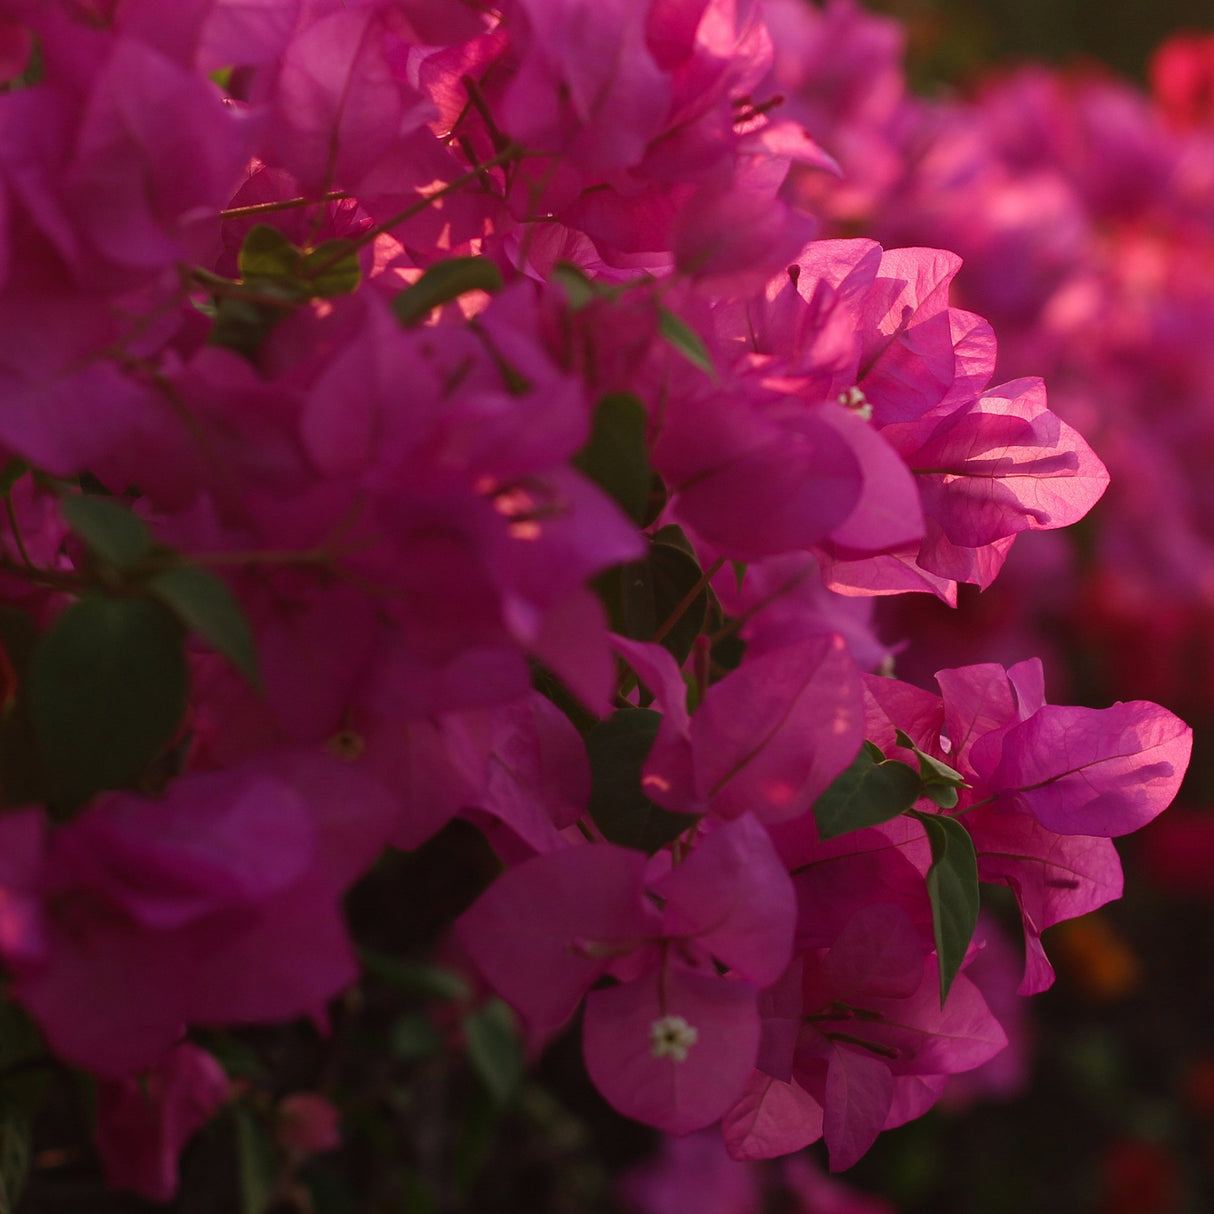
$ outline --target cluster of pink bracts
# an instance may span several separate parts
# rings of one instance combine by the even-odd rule
[[[1153,54],[1146,91],[1090,64],[1059,71],[1036,63],[988,74],[969,93],[927,98],[909,92],[903,73],[903,30],[847,0],[808,9],[800,0],[769,0],[765,6],[778,46],[773,86],[786,96],[782,111],[804,123],[842,164],[842,177],[798,166],[783,191],[820,215],[827,231],[861,230],[888,245],[945,243],[965,260],[952,297],[990,319],[999,335],[998,377],[1039,374],[1049,383],[1051,407],[1085,434],[1112,472],[1112,485],[1078,562],[1051,537],[1023,546],[999,591],[1016,596],[985,644],[1020,653],[1038,652],[1052,640],[1033,620],[1063,617],[1107,690],[1130,687],[1203,716],[1210,713],[1214,648],[1214,510],[1207,471],[1214,438],[1214,358],[1207,336],[1214,319],[1214,210],[1210,204],[1214,154],[1214,37],[1178,33]]]
[[[32,625],[34,721],[59,720],[36,683],[85,611],[176,613],[189,636],[187,704],[152,764],[74,795],[11,805],[0,821],[0,949],[11,997],[33,1017],[56,1057],[98,1076],[98,1143],[114,1183],[169,1197],[181,1143],[225,1098],[222,1073],[187,1030],[315,1016],[359,974],[339,903],[385,847],[416,848],[458,814],[482,826],[507,868],[456,926],[456,943],[540,1046],[584,1004],[585,1064],[605,1098],[625,1115],[678,1134],[718,1123],[735,1158],[770,1158],[824,1137],[837,1170],[938,1099],[948,1076],[988,1061],[1007,1040],[966,967],[982,952],[976,881],[1010,886],[1025,920],[1025,995],[1051,983],[1040,932],[1120,894],[1114,836],[1140,828],[1170,803],[1188,763],[1190,731],[1166,709],[1136,701],[1101,710],[1046,705],[1039,662],[942,670],[938,695],[874,673],[890,657],[867,627],[871,597],[991,582],[1017,535],[1079,520],[1106,488],[1105,467],[1029,377],[991,387],[997,345],[986,320],[948,304],[955,254],[851,239],[815,240],[814,192],[793,187],[839,173],[830,142],[777,77],[821,26],[818,9],[742,0],[288,0],[251,6],[226,0],[0,0],[0,62],[17,85],[0,97],[0,449],[9,457],[0,574],[5,603]],[[646,851],[603,838],[586,744],[594,718],[653,723],[637,790],[678,826]],[[637,627],[619,565],[644,579],[682,559],[699,575],[669,617]],[[164,574],[218,577],[250,633],[255,675],[228,612],[222,626]],[[807,55],[801,92],[834,88]],[[20,707],[27,679],[13,655],[6,694]],[[694,603],[703,625],[673,646]]]

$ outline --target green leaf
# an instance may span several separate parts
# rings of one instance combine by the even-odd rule
[[[0,640],[16,677],[16,700],[6,705],[0,716],[0,801],[7,807],[48,800],[46,777],[30,712],[27,675],[29,662],[38,638],[37,626],[29,615],[15,607],[0,604]]]
[[[307,1202],[300,1200],[292,1209],[303,1214],[364,1214],[366,1206],[353,1186],[361,1179],[357,1174],[348,1178],[328,1159],[314,1157],[309,1159],[300,1179],[307,1191]],[[392,1208],[400,1214],[434,1214],[434,1205],[402,1204]]]
[[[653,476],[646,444],[648,420],[644,404],[630,393],[615,393],[603,397],[596,406],[590,439],[573,461],[577,468],[606,491],[635,521],[642,522],[648,508],[650,488]]]
[[[694,547],[681,527],[673,524],[667,524],[656,531],[652,536],[653,542],[676,548],[695,559],[696,555]]]
[[[451,301],[472,290],[479,289],[492,293],[502,288],[502,280],[500,272],[494,263],[483,257],[456,257],[441,261],[427,269],[417,281],[396,296],[392,302],[392,307],[399,320],[407,326],[415,324],[426,317],[434,308]]]
[[[326,298],[353,292],[362,280],[357,248],[353,242],[345,239],[330,240],[306,251],[293,244],[281,231],[269,225],[259,224],[252,228],[246,237],[238,256],[238,266],[241,279],[250,286],[265,287],[274,283],[286,291],[287,297],[300,301],[307,298]],[[221,300],[220,311],[222,320],[223,304]]]
[[[950,784],[929,783],[924,785],[924,794],[943,810],[950,810],[956,807],[959,800],[958,788]]]
[[[0,1214],[15,1214],[28,1176],[31,1153],[31,1126],[29,1116],[19,1106],[6,1104],[0,1107]]]
[[[242,610],[224,581],[211,571],[193,565],[182,565],[154,574],[146,583],[148,591],[172,610],[185,626],[199,635],[236,666],[254,687],[260,686],[256,649],[252,631]]]
[[[252,359],[269,333],[287,313],[286,309],[272,307],[235,297],[221,297],[216,304],[214,323],[207,339],[208,344],[233,350],[248,359]]]
[[[361,268],[357,249],[353,242],[345,239],[337,239],[324,242],[302,255],[299,274],[307,292],[313,297],[328,298],[354,292],[361,282]]]
[[[514,1013],[500,998],[490,998],[481,1008],[467,1014],[463,1020],[463,1029],[468,1058],[472,1067],[497,1105],[505,1105],[517,1090],[524,1071],[522,1047]]]
[[[427,1015],[412,1014],[400,1017],[393,1025],[389,1040],[389,1049],[395,1059],[407,1063],[413,1063],[438,1055],[443,1051],[444,1040]]]
[[[300,269],[300,250],[278,229],[266,224],[257,224],[247,234],[238,255],[238,268],[241,278],[246,280],[254,278],[295,279]]]
[[[736,630],[722,637],[711,647],[711,658],[713,666],[726,673],[736,669],[740,666],[746,652],[746,643],[739,636]]]
[[[980,903],[976,854],[971,836],[961,822],[948,816],[915,811],[912,815],[923,824],[931,847],[932,863],[927,875],[927,889],[932,909],[934,935],[939,963],[941,1002],[943,1006],[952,983],[964,960],[975,930]]]
[[[271,1070],[259,1054],[249,1043],[230,1033],[216,1033],[207,1038],[206,1047],[219,1063],[226,1074],[233,1078],[251,1080],[255,1085],[269,1086],[272,1081]]]
[[[31,1125],[50,1089],[51,1073],[49,1068],[37,1065],[38,1060],[46,1060],[46,1048],[35,1025],[22,1009],[7,1000],[0,1000],[0,1066],[4,1073],[0,1083],[0,1214],[13,1214],[18,1208],[29,1170],[31,1145]]]
[[[18,457],[10,457],[0,472],[0,494],[8,494],[15,485],[30,469],[30,465]]]
[[[925,785],[944,785],[968,788],[970,786],[959,772],[940,760],[922,751],[904,731],[896,729],[896,740],[898,745],[914,752],[918,760],[921,779]]]
[[[49,1058],[46,1046],[36,1024],[26,1012],[8,999],[0,998],[0,1113],[11,1107],[17,1108],[29,1118],[35,1117],[50,1092],[55,1072]]]
[[[30,661],[29,690],[32,719],[54,798],[72,808],[102,789],[121,787],[133,781],[172,740],[185,710],[188,681],[181,626],[171,612],[160,603],[144,598],[108,598],[89,596],[68,607],[36,645]]]
[[[422,998],[454,1001],[469,998],[470,989],[465,978],[457,972],[421,962],[400,958],[363,946],[359,951],[359,956],[365,970],[371,977],[393,988]]]
[[[700,581],[703,573],[694,554],[679,543],[686,539],[678,528],[664,528],[650,540],[647,554],[642,560],[617,567],[596,580],[596,585],[607,606],[613,630],[630,638],[649,641],[675,612]],[[686,660],[696,639],[703,630],[713,598],[709,587],[704,586],[697,592],[659,642],[681,663]]]
[[[586,736],[585,741],[590,764],[592,783],[589,811],[593,820],[608,841],[652,854],[697,821],[695,816],[671,813],[654,804],[644,793],[641,784],[641,773],[661,723],[661,714],[649,709],[625,707],[593,727]]]
[[[664,307],[659,307],[659,331],[664,339],[690,362],[715,378],[715,370],[707,350],[698,334],[674,313]]]
[[[678,549],[661,543],[654,543],[651,547],[642,580],[644,593],[651,597],[655,626],[647,636],[652,637],[675,613],[704,575],[697,561]],[[700,588],[661,638],[660,643],[671,652],[680,665],[686,660],[696,639],[704,629],[711,600],[710,588],[706,585]]]
[[[867,743],[849,767],[839,775],[814,803],[813,810],[821,838],[831,839],[861,828],[877,825],[890,820],[912,808],[921,791],[920,778],[911,766],[896,760],[876,760]]]
[[[566,262],[557,262],[550,274],[550,280],[563,290],[570,310],[577,312],[604,294],[604,289],[596,284],[576,265]]]
[[[64,497],[60,501],[61,513],[71,529],[85,544],[96,558],[120,570],[128,568],[147,556],[154,544],[145,523],[132,513],[128,507],[111,498],[81,494]]]
[[[233,1112],[236,1130],[237,1164],[242,1214],[262,1214],[270,1208],[277,1190],[277,1157],[268,1128],[250,1109],[237,1106]]]
[[[461,1103],[458,1135],[454,1152],[454,1188],[458,1208],[469,1208],[472,1193],[490,1155],[498,1134],[502,1119],[501,1107],[492,1095],[481,1086],[469,1093],[470,1098]],[[443,1207],[450,1210],[452,1205],[448,1204]]]

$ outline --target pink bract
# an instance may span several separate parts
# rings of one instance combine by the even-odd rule
[[[178,1156],[190,1137],[212,1117],[228,1095],[229,1080],[213,1056],[191,1044],[180,1044],[168,1051],[163,1059],[136,1078],[101,1080],[97,1086],[97,1122],[95,1138],[108,1183],[115,1188],[132,1191],[155,1202],[170,1202],[178,1188]]]

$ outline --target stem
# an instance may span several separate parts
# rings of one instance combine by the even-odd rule
[[[461,78],[470,106],[477,111],[485,125],[490,141],[496,152],[506,151],[511,142],[497,126],[481,91],[479,81],[465,73]],[[461,118],[466,114],[466,110],[461,113]]]
[[[693,675],[695,683],[697,698],[697,704],[702,703],[705,694],[710,684],[711,672],[711,651],[709,639],[702,635],[696,638],[692,648],[693,664]]]
[[[4,499],[5,509],[11,530],[18,553],[27,570],[35,571],[35,566],[30,558],[22,537],[13,502],[11,492],[4,492]]]
[[[708,584],[727,558],[721,557],[707,570],[701,576],[650,639],[652,643],[660,643]],[[616,694],[622,700],[640,681],[635,672],[629,671],[620,686]]]
[[[25,581],[30,584],[75,594],[79,594],[91,584],[84,577],[39,568],[32,565],[20,565],[0,558],[0,572],[9,574]]]
[[[188,554],[188,564],[215,567],[252,565],[331,564],[334,555],[326,548],[306,550],[251,550]],[[165,562],[163,568],[174,568],[178,562]]]
[[[956,818],[975,809],[985,806],[994,802],[998,799],[1001,794],[993,794],[954,812],[944,815]]]
[[[829,1040],[854,1045],[882,1057],[892,1060],[898,1059],[901,1055],[901,1051],[896,1047],[870,1041],[850,1034],[839,1032],[829,1032],[824,1034]]]
[[[349,199],[354,196],[342,191],[331,191],[326,193],[318,200],[307,198],[298,198],[224,209],[219,212],[219,218],[224,219],[239,218],[270,213],[283,210],[321,204],[327,202]]]
[[[350,242],[355,250],[372,242],[390,229],[422,212],[435,201],[466,186],[479,178],[484,171],[502,164],[523,154],[523,148],[512,142],[507,148],[430,194],[426,195],[400,212],[366,231]],[[311,271],[314,277],[321,276],[348,255],[349,250],[341,250],[327,261]]]
[[[301,304],[299,300],[251,289],[242,282],[225,278],[199,267],[192,267],[189,275],[197,284],[206,288],[212,295],[238,299],[251,303],[277,309],[286,312],[295,312]]]
[[[700,577],[650,639],[654,643],[660,643],[689,608],[698,596],[706,588],[725,562],[726,557],[719,557],[708,570],[704,571]]]
[[[814,573],[817,568],[816,564],[810,563],[801,572],[737,616],[725,623],[711,638],[711,642],[714,646],[744,625],[747,621],[782,595],[794,589]]]

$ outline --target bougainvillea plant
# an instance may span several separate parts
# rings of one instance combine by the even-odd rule
[[[894,656],[869,627],[873,597],[989,585],[1018,535],[1079,520],[1106,488],[1105,466],[1029,377],[994,386],[995,337],[984,319],[949,305],[954,253],[816,238],[816,217],[780,193],[792,166],[841,171],[813,130],[781,115],[766,5],[735,0],[266,0],[0,0],[0,216],[0,451],[3,455],[0,944],[7,1005],[52,1060],[93,1079],[96,1148],[110,1184],[169,1200],[183,1143],[232,1108],[239,1141],[272,1118],[269,1181],[246,1183],[246,1207],[266,1209],[303,1157],[338,1140],[332,1092],[282,1091],[233,1051],[233,1032],[309,1018],[323,1035],[332,1001],[359,981],[367,954],[347,925],[343,899],[387,852],[416,850],[458,818],[478,827],[504,870],[451,925],[442,977],[489,1000],[464,1018],[464,1047],[476,1058],[513,1025],[533,1057],[580,1012],[586,1072],[605,1100],[627,1118],[680,1135],[717,1124],[734,1159],[773,1158],[824,1137],[835,1171],[938,1099],[948,1077],[993,1058],[1007,1038],[967,968],[981,954],[980,883],[1010,888],[1025,925],[1024,995],[1051,983],[1041,931],[1118,896],[1121,872],[1111,839],[1151,821],[1175,795],[1189,758],[1190,730],[1166,709],[1139,700],[1098,709],[1048,705],[1039,662],[942,669],[936,694],[892,678]],[[23,1086],[7,1134],[36,1109]],[[380,974],[418,959],[376,957]],[[782,40],[797,13],[777,6]]]

